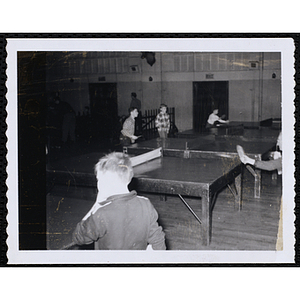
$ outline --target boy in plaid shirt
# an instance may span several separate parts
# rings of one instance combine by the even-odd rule
[[[160,109],[160,113],[156,116],[155,125],[158,131],[160,138],[167,138],[170,128],[170,120],[169,116],[167,112],[167,105],[163,104],[161,104]]]

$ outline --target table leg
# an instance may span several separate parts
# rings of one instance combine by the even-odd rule
[[[234,207],[236,210],[240,211],[242,207],[242,171],[241,169],[241,173],[235,177],[235,178],[234,182],[230,183],[227,185],[233,195],[235,200]]]
[[[202,222],[200,218],[198,216],[190,206],[180,194],[178,194],[179,197],[188,209],[190,211],[200,224],[202,224]]]
[[[275,181],[273,182],[277,181],[278,175],[277,171],[273,171],[272,174],[272,181]]]
[[[255,169],[256,174],[255,181],[254,194],[254,198],[260,198],[261,188],[261,170],[257,169],[256,171]]]
[[[202,241],[203,245],[207,245],[206,246],[210,244],[212,231],[212,207],[210,204],[213,200],[213,195],[210,194],[212,193],[207,192],[207,194],[202,196]]]
[[[235,197],[235,209],[239,210],[240,211],[242,207],[242,173],[240,173],[235,179],[236,194]]]
[[[254,198],[260,198],[261,184],[261,170],[257,169],[258,170],[254,170],[250,165],[246,165],[246,167],[254,177],[255,182],[254,183]]]

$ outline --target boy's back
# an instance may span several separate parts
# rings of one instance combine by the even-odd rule
[[[73,235],[73,241],[77,244],[86,244],[95,242],[95,249],[108,250],[145,250],[150,243],[154,250],[165,250],[165,235],[161,227],[157,224],[158,215],[148,198],[138,196],[134,190],[129,193],[116,195],[108,198],[97,211],[86,220],[78,223]]]

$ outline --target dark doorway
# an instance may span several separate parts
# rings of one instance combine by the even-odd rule
[[[90,83],[89,85],[90,105],[90,109],[92,121],[92,126],[93,138],[98,140],[101,139],[111,140],[114,139],[117,133],[118,120],[117,87],[117,83]]]
[[[212,112],[214,108],[219,108],[219,116],[225,115],[228,119],[228,81],[213,81],[211,82],[193,82],[193,130],[197,132],[203,132],[205,129],[206,123],[209,116]]]

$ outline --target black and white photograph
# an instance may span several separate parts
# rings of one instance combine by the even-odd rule
[[[174,264],[187,263],[294,263],[295,228],[294,197],[294,44],[291,38],[157,39],[50,39],[7,39],[7,115],[8,205],[7,250],[8,264]]]

